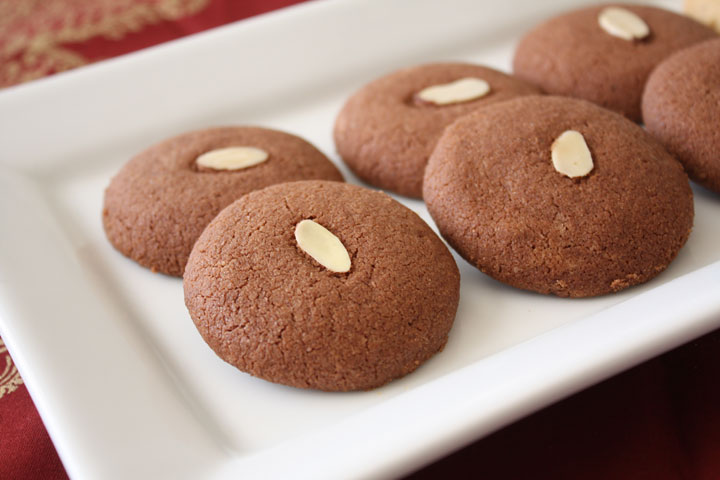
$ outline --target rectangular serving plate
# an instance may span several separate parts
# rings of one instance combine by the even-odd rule
[[[104,237],[100,220],[103,191],[114,172],[134,153],[163,138],[187,130],[225,124],[259,124],[300,134],[331,155],[351,182],[358,182],[339,162],[331,140],[332,123],[345,98],[364,83],[401,66],[441,60],[473,61],[508,71],[515,41],[540,20],[578,5],[574,0],[520,1],[338,0],[305,4],[0,92],[0,329],[70,476],[75,479],[176,478],[359,478],[401,475],[569,394],[720,326],[720,225],[716,220],[720,202],[715,194],[696,188],[696,225],[687,245],[668,269],[648,284],[602,298],[567,300],[519,291],[493,281],[456,256],[462,277],[459,312],[446,349],[414,373],[374,391],[336,394],[306,391],[271,384],[239,372],[218,359],[199,337],[184,307],[181,280],[150,273],[114,251]],[[398,198],[432,224],[422,202]]]

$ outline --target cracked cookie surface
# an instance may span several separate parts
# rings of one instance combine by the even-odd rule
[[[513,71],[520,78],[537,85],[547,94],[571,96],[584,99],[618,112],[635,121],[641,121],[641,99],[645,83],[653,68],[672,53],[694,44],[717,36],[713,30],[690,18],[664,9],[649,6],[620,4],[619,6],[639,16],[649,26],[650,34],[646,38],[630,41],[609,34],[599,26],[598,16],[608,5],[591,6],[559,15],[544,22],[525,35],[518,44],[513,61]]]
[[[103,224],[107,237],[116,249],[141,265],[155,271],[175,276],[181,276],[193,245],[205,227],[220,210],[244,194],[277,183],[304,179],[343,180],[339,171],[325,155],[305,140],[287,133],[259,127],[222,127],[190,132],[166,140],[147,149],[130,160],[112,180],[105,193],[103,213]],[[220,171],[198,166],[195,160],[202,154],[217,149],[239,146],[248,146],[262,149],[269,154],[266,161],[246,169]]]
[[[643,116],[647,130],[659,140],[684,166],[690,178],[707,188],[720,194],[720,129],[718,125],[720,114],[720,39],[715,39],[694,46],[677,53],[659,65],[650,76],[643,97]]]
[[[210,224],[193,248],[184,277],[185,303],[201,335],[219,357],[243,371],[267,380],[296,387],[335,391],[359,390],[377,387],[409,373],[444,347],[456,312],[459,295],[459,274],[454,259],[442,241],[416,214],[383,193],[337,182],[304,181],[276,185],[248,194],[222,211]],[[309,218],[335,234],[350,255],[351,267],[347,273],[334,273],[322,266],[299,247],[293,234],[298,223]]]
[[[561,296],[582,297],[610,293],[649,280],[667,267],[687,240],[693,223],[693,199],[688,180],[681,165],[639,126],[617,114],[581,100],[559,97],[532,96],[520,98],[485,108],[460,119],[446,130],[429,162],[425,178],[424,197],[429,210],[444,237],[468,261],[490,276],[515,287]],[[595,163],[589,174],[579,178],[570,178],[556,171],[551,160],[551,148],[554,141],[567,129],[582,133]]]
[[[337,151],[349,167],[361,178],[370,184],[411,197],[421,197],[423,174],[429,157],[444,128],[459,117],[479,108],[522,95],[536,94],[540,93],[538,88],[502,72],[484,66],[462,63],[435,63],[402,69],[370,82],[355,93],[346,102],[336,120],[333,133]],[[488,93],[476,99],[445,105],[434,105],[419,99],[418,94],[426,88],[459,80],[464,78],[481,79],[488,83],[490,89]]]

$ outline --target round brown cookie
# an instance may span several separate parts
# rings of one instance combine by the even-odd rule
[[[457,118],[479,107],[523,95],[540,93],[538,89],[501,72],[482,66],[459,63],[441,63],[418,66],[400,70],[369,83],[348,99],[337,118],[334,129],[334,137],[337,150],[344,161],[360,178],[373,185],[412,197],[421,198],[423,173],[429,157],[444,128]],[[483,97],[449,104],[439,105],[421,99],[418,94],[428,87],[447,84],[465,78],[478,78],[488,83],[490,90]]]
[[[424,184],[424,199],[443,236],[464,258],[490,276],[515,287],[562,296],[582,297],[609,293],[646,281],[665,269],[688,238],[693,222],[693,199],[688,180],[680,164],[640,127],[619,115],[585,101],[563,97],[530,96],[509,101],[480,110],[460,119],[447,128],[429,161]],[[583,155],[566,156],[558,146],[569,146],[558,138],[569,129],[580,133],[594,164],[587,175],[571,178],[556,169],[555,161],[562,165]]]
[[[103,216],[103,224],[107,237],[116,249],[145,267],[174,276],[181,276],[193,245],[205,227],[221,209],[248,192],[281,182],[306,179],[344,180],[337,169],[317,148],[300,138],[283,132],[257,127],[226,127],[189,132],[164,141],[148,149],[131,159],[111,181],[105,193]],[[195,160],[202,154],[227,147],[254,147],[268,153],[267,159],[260,164],[237,170],[216,170],[198,165]]]
[[[609,5],[601,5],[570,12],[546,21],[527,34],[520,42],[516,50],[513,63],[514,72],[517,76],[540,86],[545,92],[582,98],[621,113],[635,121],[641,121],[641,98],[645,82],[652,69],[667,56],[680,49],[717,36],[711,29],[691,19],[672,12],[649,6],[617,5],[638,15],[649,28],[649,35],[643,39],[627,40],[611,35],[601,28],[598,18],[600,14]]]
[[[715,39],[680,51],[659,65],[649,78],[643,98],[643,116],[647,130],[657,138],[674,155],[682,162],[691,179],[720,194],[720,39]]]
[[[193,249],[184,275],[185,303],[202,337],[223,360],[254,376],[295,387],[339,391],[375,388],[410,372],[444,347],[455,315],[459,294],[459,272],[452,256],[441,240],[416,214],[383,193],[337,182],[303,181],[272,186],[244,196],[222,211],[208,226]],[[310,219],[335,234],[351,261],[348,273],[333,273],[302,249],[294,233],[299,222]]]

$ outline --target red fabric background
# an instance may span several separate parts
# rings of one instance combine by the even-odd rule
[[[516,423],[411,475],[413,479],[466,477],[496,479],[589,479],[720,480],[720,330],[709,335],[600,384]],[[0,398],[0,478],[27,479],[64,479],[66,475],[24,385]],[[122,54],[253,15],[299,2],[299,0],[211,0],[209,5],[197,13],[178,20],[154,24],[116,40],[97,37],[78,43],[67,43],[62,46],[80,54],[89,62]],[[8,0],[20,3],[27,0]]]
[[[520,421],[412,475],[413,480],[462,476],[487,479],[588,480],[720,480],[720,329],[699,339],[599,384]]]
[[[26,389],[25,385],[21,385],[18,389],[3,396],[0,401],[0,478],[37,480],[42,479],[67,479],[65,472],[52,443]]]
[[[79,44],[67,44],[66,46],[92,60],[96,60],[112,57],[171,40],[190,34],[195,33],[235,21],[299,3],[305,0],[212,0],[209,5],[197,14],[182,18],[174,22],[164,22],[143,28],[140,32],[128,34],[120,41],[98,38]]]

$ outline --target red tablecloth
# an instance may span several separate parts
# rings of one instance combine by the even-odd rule
[[[720,330],[709,335],[600,384],[510,426],[412,475],[418,479],[457,476],[494,479],[677,479],[720,480]],[[0,2],[0,88],[128,52],[270,10],[300,2],[293,0],[4,0]],[[65,471],[4,345],[0,344],[0,364],[4,370],[0,378],[0,478],[25,479],[66,479]]]

